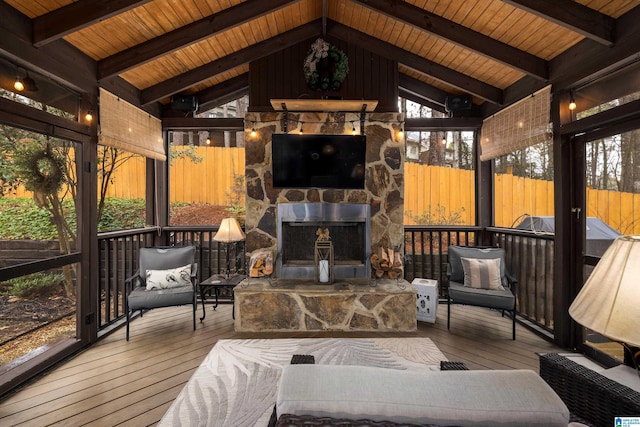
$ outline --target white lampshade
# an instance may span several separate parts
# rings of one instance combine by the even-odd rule
[[[235,218],[229,217],[231,218],[224,218],[222,221],[218,231],[213,239],[215,241],[228,243],[231,242],[235,242],[244,240],[245,236],[238,222]]]
[[[617,238],[603,255],[569,309],[569,313],[573,319],[582,325],[612,340],[637,347],[640,345],[640,235],[635,236],[625,236]]]

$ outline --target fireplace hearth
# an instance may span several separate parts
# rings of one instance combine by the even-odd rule
[[[334,258],[333,276],[337,279],[348,278],[370,278],[370,217],[368,204],[333,203],[279,203],[277,207],[277,249],[276,274],[278,278],[314,278],[315,268],[314,261],[314,245],[318,228],[329,230],[329,235],[333,244]]]

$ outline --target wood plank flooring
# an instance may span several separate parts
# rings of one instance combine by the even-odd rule
[[[0,402],[0,425],[7,426],[19,425],[34,426],[56,425],[73,426],[91,425],[100,426],[143,426],[156,424],[213,346],[219,339],[240,338],[417,336],[430,338],[450,360],[465,362],[470,369],[531,369],[538,372],[538,352],[564,351],[518,324],[516,341],[511,341],[511,320],[507,317],[502,318],[498,312],[476,307],[453,306],[451,332],[446,327],[446,304],[440,304],[436,324],[419,322],[417,333],[388,334],[376,333],[284,333],[254,334],[234,332],[230,305],[219,306],[215,312],[208,306],[206,321],[197,324],[196,332],[192,331],[191,312],[189,307],[169,308],[154,310],[133,321],[131,325],[131,340],[126,342],[124,328],[120,329]]]

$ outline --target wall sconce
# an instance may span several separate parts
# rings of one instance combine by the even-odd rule
[[[256,133],[255,127],[252,127],[251,131],[250,132],[250,137],[255,138],[257,135],[257,131]]]
[[[20,77],[20,68],[18,71],[14,85],[14,89],[20,92],[25,91],[34,92],[38,91],[37,85],[34,79],[31,78],[26,70],[23,70],[25,75],[24,77]]]
[[[93,112],[92,110],[88,110],[85,115],[84,117],[86,122],[92,122],[93,118]]]
[[[299,134],[302,135],[303,133],[303,126],[304,122],[301,121],[300,124]]]
[[[569,110],[571,110],[572,111],[576,109],[576,103],[573,97],[570,98],[569,106]]]
[[[25,88],[24,84],[21,77],[19,76],[17,76],[13,86],[14,86],[14,89],[20,92],[24,90]]]
[[[210,145],[211,143],[211,139],[208,137],[206,140],[206,145]]]
[[[403,126],[401,126],[399,131],[398,132],[398,139],[401,140],[404,138],[404,133]]]
[[[352,126],[352,135],[355,136],[356,134],[356,129],[353,121],[351,122]]]

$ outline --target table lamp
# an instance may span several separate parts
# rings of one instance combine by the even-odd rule
[[[604,254],[598,263],[569,308],[569,313],[574,320],[584,326],[614,341],[620,342],[624,346],[625,356],[625,364],[634,367],[637,371],[640,354],[640,235],[634,236],[623,236],[616,239]]]
[[[233,243],[244,240],[245,236],[238,222],[235,218],[232,217],[228,218],[224,218],[216,234],[213,238],[214,241],[221,242],[226,244],[226,274],[227,280],[230,276],[230,244]]]

